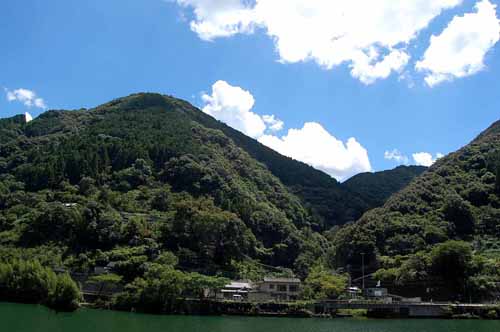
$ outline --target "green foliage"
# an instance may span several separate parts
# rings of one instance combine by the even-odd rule
[[[497,122],[468,145],[458,151],[440,159],[424,173],[416,178],[405,188],[390,198],[382,207],[368,211],[356,222],[328,235],[335,246],[329,260],[333,266],[342,267],[350,263],[356,274],[360,274],[359,252],[374,253],[365,255],[367,272],[373,272],[379,270],[376,275],[379,279],[408,286],[397,291],[413,290],[415,296],[429,288],[449,288],[450,293],[446,297],[465,296],[487,298],[495,292],[490,281],[498,277],[498,273],[490,268],[478,268],[471,270],[471,261],[487,260],[490,266],[496,266],[500,260],[500,247],[497,243],[500,226],[500,197],[496,186],[498,169],[500,162],[500,122]],[[396,264],[389,264],[383,257],[402,257]],[[426,283],[433,287],[425,287]]]
[[[210,290],[214,291],[222,288],[230,282],[229,279],[218,277],[207,276],[202,274],[196,273],[190,273],[186,275],[185,286],[187,291],[192,295],[202,298],[206,295],[206,292]]]
[[[321,265],[315,265],[311,270],[304,283],[304,297],[307,299],[335,299],[344,291],[347,286],[348,276],[335,274],[331,271]]]
[[[80,291],[78,287],[68,274],[63,274],[57,275],[49,268],[44,267],[37,261],[24,261],[12,260],[14,261],[0,263],[0,297],[5,300],[38,303],[42,303],[59,310],[75,310],[78,306],[81,299]]]
[[[231,261],[232,268],[234,271],[233,275],[234,279],[241,280],[260,280],[264,274],[266,276],[266,269],[255,260],[250,260],[236,261]]]
[[[447,281],[456,282],[460,283],[465,276],[466,276],[472,260],[472,248],[468,243],[461,241],[448,241],[437,245],[433,248],[430,254],[431,263],[431,267],[434,273],[440,276]]]
[[[0,120],[0,251],[13,259],[38,260],[49,266],[66,267],[75,272],[89,273],[96,267],[110,265],[128,286],[122,303],[140,303],[145,306],[161,305],[167,312],[179,293],[200,290],[187,282],[190,270],[206,275],[247,276],[251,278],[274,270],[322,280],[311,267],[326,256],[329,268],[350,266],[354,274],[358,273],[363,252],[367,271],[396,269],[386,273],[385,278],[393,278],[401,284],[410,280],[420,280],[435,272],[429,259],[431,246],[453,239],[474,242],[473,263],[477,255],[485,258],[489,266],[496,266],[500,255],[500,245],[495,239],[500,235],[499,158],[499,124],[494,125],[467,147],[441,160],[378,208],[370,211],[354,223],[367,209],[382,203],[390,193],[398,190],[423,169],[401,167],[391,172],[359,176],[342,185],[322,172],[283,156],[221,123],[181,100],[155,94],[139,94],[115,100],[92,110],[46,112],[27,124],[21,117]],[[489,291],[496,270],[472,263],[466,279],[468,287]],[[403,257],[387,265],[382,257]],[[202,284],[209,282],[201,275],[190,277]],[[72,292],[70,287],[63,287],[59,293],[64,297]],[[53,259],[42,253],[42,248],[51,248]]]
[[[89,280],[91,282],[100,283],[113,284],[117,284],[121,282],[123,278],[121,276],[111,273],[106,273],[108,274],[95,275],[90,277]]]
[[[398,166],[395,169],[371,173],[361,173],[354,176],[343,183],[348,189],[357,194],[367,203],[370,209],[383,205],[388,198],[393,194],[399,191],[405,187],[416,177],[423,173],[428,168],[421,166]]]
[[[435,288],[437,284],[449,291],[448,299],[471,300],[480,301],[488,298],[499,290],[496,281],[500,276],[500,264],[498,260],[486,258],[482,254],[474,253],[469,242],[450,240],[439,244],[427,251],[420,251],[405,258],[401,257],[401,262],[394,262],[397,267],[389,267],[390,263],[386,260],[383,264],[387,266],[378,270],[374,273],[374,278],[381,281],[387,285],[395,285],[397,289],[401,290],[409,287],[424,292],[427,287]]]
[[[155,260],[156,263],[163,265],[171,266],[173,267],[177,266],[178,262],[179,262],[177,257],[171,252],[167,251],[160,253],[156,259]]]
[[[64,249],[68,264],[76,271],[86,272],[100,262],[95,261],[96,251],[109,252],[116,248],[147,246],[145,254],[118,261],[116,269],[127,281],[144,274],[146,263],[156,260],[157,251],[171,251],[178,259],[180,268],[212,273],[231,269],[231,261],[240,262],[250,259],[269,265],[295,268],[301,276],[307,275],[310,264],[330,246],[324,237],[314,232],[358,218],[368,208],[364,201],[329,176],[304,164],[285,157],[219,122],[183,101],[155,94],[136,94],[107,103],[92,110],[46,112],[27,124],[19,117],[0,120],[0,134],[4,138],[0,146],[0,245],[29,247],[50,244]]]
[[[50,306],[55,307],[53,308],[64,310],[73,310],[77,308],[82,297],[81,296],[80,289],[68,274],[62,274],[57,276],[57,281],[55,289],[53,293],[49,295]]]
[[[218,289],[228,283],[228,279],[208,276],[197,273],[185,273],[175,269],[170,266],[165,266],[158,264],[152,264],[145,274],[143,278],[138,278],[126,286],[124,291],[116,296],[114,300],[114,305],[118,308],[128,309],[133,308],[137,310],[148,312],[166,313],[175,312],[175,302],[182,296],[204,297],[206,291]]]
[[[185,274],[170,267],[164,267],[160,265],[153,265],[146,273],[143,278],[138,278],[126,286],[124,292],[119,294],[115,299],[115,306],[122,308],[136,308],[143,311],[150,312],[169,312],[173,310],[175,302],[181,295],[185,289]]]
[[[474,217],[472,213],[472,208],[470,204],[457,195],[453,195],[445,198],[443,209],[444,219],[449,222],[453,227],[455,232],[464,235],[473,234],[475,225]]]
[[[309,237],[311,227],[319,225],[316,210],[293,193],[298,186],[285,186],[282,181],[286,169],[294,169],[302,174],[311,173],[320,180],[328,176],[309,167],[281,156],[213,119],[185,102],[169,97],[152,94],[139,94],[116,100],[92,110],[64,111],[49,111],[27,124],[16,118],[0,120],[0,132],[5,138],[0,145],[0,245],[12,247],[27,247],[47,245],[62,248],[68,264],[76,271],[87,272],[100,263],[96,258],[97,251],[107,252],[126,247],[147,247],[146,252],[116,262],[116,271],[128,281],[144,274],[146,263],[154,261],[159,251],[170,251],[178,258],[180,267],[210,273],[230,269],[231,261],[256,260],[266,264],[293,267],[296,260],[304,251],[316,255],[327,241]]]

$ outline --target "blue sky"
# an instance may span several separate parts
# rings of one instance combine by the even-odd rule
[[[402,156],[400,162],[415,163],[412,154],[420,152],[446,154],[464,145],[500,117],[500,52],[495,21],[499,15],[498,9],[487,19],[467,15],[479,13],[478,2],[497,6],[499,1],[433,0],[435,4],[442,1],[442,8],[423,11],[422,7],[395,9],[391,15],[405,10],[416,20],[403,23],[389,19],[386,27],[380,27],[376,15],[385,15],[390,8],[387,1],[374,1],[378,7],[358,13],[352,8],[344,8],[350,25],[322,28],[329,18],[321,7],[304,9],[299,15],[318,22],[310,31],[289,32],[300,26],[287,12],[290,8],[279,9],[281,21],[268,20],[278,8],[253,3],[236,0],[92,0],[80,1],[54,0],[0,1],[0,84],[4,89],[0,98],[0,118],[28,112],[35,116],[47,109],[67,109],[90,108],[115,98],[138,92],[159,92],[185,99],[243,131],[249,128],[257,129],[253,136],[281,152],[309,163],[342,180],[358,171],[394,168],[398,161],[385,158],[396,148]],[[332,50],[327,48],[319,37],[324,32],[336,34],[331,39],[344,47]],[[263,122],[262,115],[272,115],[284,123],[280,132],[271,128],[271,122]],[[431,46],[431,35],[440,36],[448,27],[448,38],[435,39],[434,52],[425,53]],[[402,33],[391,37],[389,32],[402,30],[398,23],[409,29],[410,39]],[[482,23],[461,22],[461,16]],[[415,69],[420,60],[424,69]],[[413,0],[422,4],[431,0]],[[373,12],[373,18],[362,17]],[[381,54],[373,57],[373,49]],[[26,95],[27,90],[37,95]]]

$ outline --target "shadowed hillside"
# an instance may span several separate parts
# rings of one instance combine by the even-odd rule
[[[361,197],[364,202],[369,205],[369,209],[383,205],[388,198],[393,194],[399,191],[409,184],[414,178],[424,172],[428,168],[423,166],[398,166],[395,169],[371,173],[363,173],[355,175],[343,183],[343,185]]]

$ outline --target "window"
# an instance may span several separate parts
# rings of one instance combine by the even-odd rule
[[[276,285],[272,284],[269,284],[269,289],[274,289],[274,286]]]
[[[290,285],[289,287],[289,291],[292,292],[298,292],[298,286],[296,285]]]
[[[278,285],[278,291],[281,292],[286,292],[287,290],[287,286],[285,285]]]

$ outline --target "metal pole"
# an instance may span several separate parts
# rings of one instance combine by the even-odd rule
[[[352,280],[350,268],[350,265],[347,265],[348,280],[349,286],[347,287],[351,288],[352,286]]]
[[[365,253],[361,253],[362,259],[362,288],[364,291],[365,287],[365,279],[364,262],[364,257]]]

